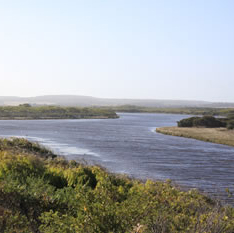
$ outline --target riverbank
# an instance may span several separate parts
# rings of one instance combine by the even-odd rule
[[[99,115],[95,116],[91,116],[73,117],[59,116],[61,117],[38,117],[40,116],[36,117],[0,117],[0,120],[67,120],[71,119],[69,120],[75,119],[73,120],[86,119],[115,119],[120,117],[118,116],[100,116],[102,115],[98,116]]]
[[[170,181],[162,182],[149,180],[144,182],[121,175],[112,174],[98,166],[90,166],[72,161],[68,161],[57,156],[45,148],[24,139],[0,139],[0,228],[2,232],[76,232],[80,233],[87,232],[161,232],[161,228],[166,232],[203,232],[204,228],[208,232],[213,232],[217,229],[222,229],[222,232],[230,233],[234,231],[234,208],[226,206],[222,206],[215,201],[195,190],[183,191],[173,186]]]
[[[234,113],[234,109],[232,108],[218,108],[194,107],[184,107],[172,108],[166,107],[168,108],[158,107],[148,107],[129,105],[122,105],[124,106],[119,106],[105,107],[103,108],[110,109],[111,109],[117,112],[136,113],[154,113],[173,114],[193,115],[201,115],[220,116],[227,116]]]
[[[25,105],[16,106],[12,106],[0,107],[0,120],[37,120],[60,119],[99,119],[118,118],[118,116],[115,111],[109,109],[93,108],[86,108],[70,107],[48,106],[31,106],[27,104],[23,104]]]
[[[162,127],[156,129],[156,132],[168,135],[175,136],[183,137],[187,138],[191,138],[203,141],[232,146],[234,146],[234,130],[229,130],[225,128],[205,128],[185,127]]]

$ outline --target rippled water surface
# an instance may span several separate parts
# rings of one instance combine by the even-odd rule
[[[217,193],[223,199],[227,199],[225,192],[225,187],[234,192],[234,148],[232,147],[183,138],[164,135],[155,132],[156,127],[176,125],[176,121],[186,117],[185,115],[161,114],[126,114],[120,113],[120,119],[94,120],[36,120],[27,121],[10,120],[0,121],[0,134],[5,137],[14,136],[23,136],[43,144],[51,148],[56,152],[67,157],[69,159],[84,159],[91,163],[99,164],[106,167],[111,171],[116,172],[126,173],[139,178],[165,179],[169,178],[179,184],[190,187],[195,187],[209,193]],[[229,202],[233,202],[233,198],[229,198]]]

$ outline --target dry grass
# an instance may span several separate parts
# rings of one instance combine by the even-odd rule
[[[204,141],[233,146],[234,146],[234,130],[228,130],[225,128],[196,128],[176,127],[161,127],[163,128],[158,128],[157,127],[156,132],[174,136],[178,136],[182,137],[191,138]]]

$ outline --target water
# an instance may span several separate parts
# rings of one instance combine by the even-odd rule
[[[51,148],[57,153],[64,156],[69,159],[81,160],[83,159],[93,164],[99,164],[107,168],[112,172],[125,173],[134,177],[140,178],[163,179],[171,179],[175,182],[185,187],[196,188],[213,195],[217,195],[223,200],[234,203],[234,198],[228,198],[225,189],[228,188],[234,192],[234,148],[232,147],[183,138],[159,134],[155,132],[155,127],[172,126],[176,125],[176,121],[186,117],[185,115],[163,114],[151,114],[121,113],[119,119],[93,120],[27,120],[23,121],[13,120],[8,120],[0,121],[0,135],[5,137],[16,136],[25,137],[31,140],[36,141]]]

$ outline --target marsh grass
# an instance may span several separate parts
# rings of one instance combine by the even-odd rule
[[[162,127],[156,129],[156,132],[168,135],[190,138],[191,138],[204,141],[209,142],[227,145],[232,146],[234,146],[234,130],[229,130],[225,128],[205,128],[185,127]]]

